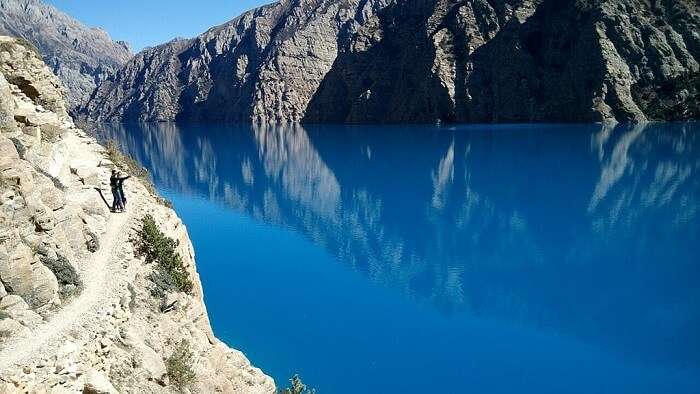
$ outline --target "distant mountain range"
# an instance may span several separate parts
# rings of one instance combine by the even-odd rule
[[[283,0],[250,11],[193,39],[179,39],[145,50],[133,57],[110,78],[95,78],[97,88],[80,110],[82,116],[99,121],[196,121],[360,123],[443,122],[570,122],[671,120],[699,118],[700,108],[700,5],[694,0],[486,0]],[[116,50],[100,63],[106,71],[129,56]],[[6,3],[38,3],[30,0],[2,1],[3,10]],[[56,53],[54,63],[61,64],[62,53]],[[47,45],[38,45],[45,57]]]
[[[39,0],[0,0],[0,34],[23,38],[36,46],[44,60],[59,78],[66,89],[68,106],[74,112],[77,107],[85,103],[98,84],[114,73],[130,59],[132,55],[126,43],[113,41],[105,31],[95,28],[89,28],[52,6],[45,4]]]

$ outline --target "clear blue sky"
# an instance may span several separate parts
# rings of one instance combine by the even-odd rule
[[[44,0],[60,10],[70,15],[90,27],[100,27],[107,31],[113,39],[126,41],[130,44],[133,51],[137,52],[147,46],[157,45],[170,40],[175,37],[193,37],[213,26],[229,21],[249,9],[273,2],[273,0],[200,0],[196,1],[172,0],[120,0],[114,1],[92,0]]]

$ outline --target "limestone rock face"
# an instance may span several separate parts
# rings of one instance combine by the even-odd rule
[[[0,69],[5,79],[25,96],[31,100],[21,105],[16,105],[15,111],[15,117],[20,118],[21,122],[30,125],[38,125],[42,123],[56,123],[60,119],[66,119],[67,113],[63,97],[63,89],[57,78],[47,70],[46,64],[34,53],[32,48],[25,43],[9,37],[1,37],[0,42]],[[32,107],[33,103],[40,106],[48,111],[37,111]]]
[[[49,132],[59,139],[62,131],[74,126],[66,110],[61,84],[35,52],[23,42],[12,38],[0,36],[0,113],[3,117],[0,126],[0,281],[8,295],[0,306],[18,322],[26,326],[31,326],[43,320],[36,313],[61,304],[59,283],[54,272],[41,261],[42,257],[61,255],[70,261],[87,253],[84,240],[75,240],[88,229],[81,218],[83,201],[77,200],[70,204],[66,203],[64,196],[69,185],[75,182],[68,173],[67,165],[57,158],[62,146],[60,142],[47,141]],[[6,300],[19,297],[27,308],[11,309]],[[104,218],[105,212],[95,215]],[[47,132],[42,139],[42,128]],[[69,228],[68,223],[79,224]]]
[[[81,112],[96,120],[209,120],[281,122],[302,120],[308,103],[330,69],[337,55],[339,37],[349,35],[357,23],[356,18],[366,19],[390,0],[303,0],[299,1],[284,0],[252,10],[227,23],[213,28],[194,39],[173,41],[141,52],[125,65],[112,80],[103,82]]]
[[[113,387],[109,380],[97,371],[95,369],[91,369],[86,373],[85,380],[86,380],[85,385],[83,391],[84,394],[118,394],[117,390]]]
[[[498,122],[687,119],[698,117],[700,38],[700,6],[693,0],[665,0],[651,3],[640,0],[306,0],[284,0],[250,11],[191,40],[178,40],[141,52],[118,72],[113,80],[102,83],[81,113],[94,120],[217,120],[271,122]]]
[[[227,347],[215,338],[210,326],[195,265],[193,248],[183,224],[171,209],[164,206],[141,181],[133,178],[125,186],[131,204],[127,213],[110,215],[98,192],[107,189],[112,162],[106,165],[106,150],[74,125],[66,112],[60,83],[32,49],[18,39],[0,36],[0,187],[0,329],[0,393],[168,393],[176,391],[169,379],[166,361],[177,343],[187,343],[193,356],[191,368],[197,378],[190,388],[195,393],[275,393],[274,381],[251,364],[243,354]],[[166,235],[178,241],[178,251],[194,285],[192,293],[169,292],[165,298],[168,308],[162,310],[163,299],[154,293],[153,274],[157,264],[146,264],[143,257],[135,256],[140,219],[146,214],[152,215]]]
[[[0,74],[0,130],[14,131],[17,126],[14,120],[14,108],[15,104],[11,95],[10,86],[4,76]]]
[[[47,63],[59,78],[67,90],[66,100],[68,109],[72,109],[85,102],[96,86],[124,64],[132,56],[128,46],[122,42],[115,42],[101,29],[89,28],[53,7],[38,0],[3,0],[0,6],[0,34],[23,38],[34,45],[39,51]]]

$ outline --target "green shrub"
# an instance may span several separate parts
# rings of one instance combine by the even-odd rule
[[[279,390],[279,394],[315,394],[315,389],[309,389],[302,381],[298,374],[296,374],[290,379],[291,387]]]
[[[146,263],[156,262],[158,265],[157,269],[150,277],[156,287],[167,291],[173,288],[183,292],[190,293],[193,288],[193,284],[190,278],[189,273],[183,263],[182,258],[176,251],[178,244],[175,240],[166,236],[162,233],[151,215],[146,215],[142,220],[142,227],[138,235],[137,253],[145,258]]]
[[[60,286],[60,296],[62,300],[66,300],[76,295],[81,291],[83,284],[76,270],[70,263],[67,258],[62,255],[58,255],[56,259],[41,255],[39,258],[42,263],[53,272]]]
[[[170,382],[177,390],[181,391],[190,386],[195,382],[196,378],[192,365],[193,353],[191,350],[189,342],[184,339],[178,343],[172,355],[165,360],[166,368]]]
[[[8,330],[0,330],[0,350],[4,349],[3,348],[4,343],[12,336],[12,332]]]

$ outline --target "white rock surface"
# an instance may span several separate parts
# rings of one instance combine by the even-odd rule
[[[0,310],[10,318],[0,319],[0,330],[11,334],[0,343],[0,393],[166,393],[174,391],[169,382],[165,360],[173,351],[176,344],[186,340],[194,356],[191,361],[197,380],[187,389],[194,393],[275,393],[275,387],[272,379],[250,364],[245,356],[215,339],[210,326],[194,261],[194,253],[184,225],[172,210],[162,205],[141,181],[133,179],[124,185],[130,198],[130,210],[123,214],[110,214],[94,188],[104,188],[111,170],[102,147],[75,127],[65,111],[60,85],[50,71],[31,51],[7,37],[0,37],[0,284]],[[179,241],[178,251],[194,284],[191,294],[169,292],[168,296],[173,302],[166,314],[161,311],[161,298],[152,295],[153,283],[149,278],[155,267],[135,255],[136,231],[144,214],[153,216],[164,234]],[[38,138],[23,131],[27,126],[49,131]],[[19,77],[28,82],[21,88],[9,82]],[[90,241],[97,241],[99,248],[90,250]]]

